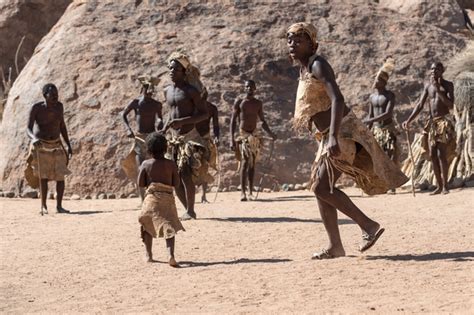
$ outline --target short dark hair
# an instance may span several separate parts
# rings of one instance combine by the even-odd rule
[[[160,132],[154,132],[147,136],[146,141],[147,149],[150,154],[155,158],[161,157],[166,153],[167,147],[167,142],[166,138],[164,134]]]
[[[48,83],[44,85],[42,89],[43,96],[47,96],[45,95],[47,94],[52,90],[56,90],[57,92],[57,87],[52,83]]]
[[[245,80],[245,83],[247,83],[253,86],[254,87],[256,87],[256,85],[255,81],[251,80]]]

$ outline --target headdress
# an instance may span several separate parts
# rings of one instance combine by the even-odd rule
[[[304,22],[300,22],[292,25],[288,28],[287,33],[296,33],[294,34],[304,33],[308,35],[314,46],[318,45],[317,44],[317,30],[315,26],[313,24]]]
[[[387,82],[395,67],[395,61],[392,57],[388,57],[385,61],[384,63],[377,73],[375,77],[375,80],[379,79],[379,78]]]

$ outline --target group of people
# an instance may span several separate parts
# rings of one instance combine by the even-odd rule
[[[344,256],[345,252],[340,237],[337,218],[337,209],[354,220],[362,230],[362,240],[359,250],[363,253],[375,244],[384,231],[382,226],[362,212],[343,191],[334,185],[343,172],[351,177],[367,195],[381,194],[391,191],[409,181],[397,165],[399,151],[393,111],[395,103],[395,94],[385,88],[395,61],[389,57],[376,75],[374,85],[375,92],[369,97],[369,116],[362,121],[348,107],[336,81],[334,72],[327,60],[318,54],[317,30],[311,23],[295,23],[287,29],[287,44],[290,57],[301,66],[292,127],[298,132],[311,132],[315,126],[315,137],[320,142],[312,169],[311,184],[329,240],[329,246],[313,254],[312,259],[326,259]],[[134,139],[133,147],[123,163],[124,170],[137,184],[143,202],[139,220],[148,260],[152,261],[152,240],[156,237],[165,237],[171,266],[179,266],[174,257],[175,234],[184,228],[180,220],[196,219],[196,213],[194,209],[196,186],[203,185],[202,202],[206,201],[205,191],[212,178],[208,168],[216,168],[217,147],[220,137],[217,106],[207,101],[208,92],[200,80],[200,73],[185,54],[173,53],[168,60],[169,75],[172,82],[164,91],[165,106],[168,106],[168,116],[164,119],[162,114],[163,104],[153,98],[154,89],[159,79],[149,76],[140,77],[142,95],[128,104],[122,116],[130,138]],[[30,186],[40,188],[42,213],[47,213],[46,201],[48,180],[57,181],[57,212],[66,213],[61,203],[64,190],[64,176],[68,175],[67,163],[72,154],[72,150],[63,116],[63,106],[58,100],[58,90],[53,84],[46,84],[43,89],[45,101],[34,104],[31,109],[28,124],[28,135],[32,141],[26,174]],[[230,130],[230,144],[240,162],[241,190],[241,202],[253,198],[253,180],[261,143],[257,126],[259,120],[271,139],[277,139],[265,120],[262,102],[255,98],[256,83],[249,79],[245,84],[245,97],[236,99],[233,107]],[[438,188],[434,193],[448,193],[447,178],[446,145],[452,125],[448,117],[449,109],[453,107],[453,84],[442,78],[443,66],[440,62],[432,64],[430,81],[426,83],[422,97],[411,115],[402,125],[406,129],[419,113],[429,97],[430,117],[425,129]],[[177,214],[173,190],[187,211],[180,219]],[[136,116],[137,130],[133,132],[127,117],[133,110]],[[67,146],[67,153],[63,146],[60,134]],[[213,137],[209,134],[212,120]],[[235,131],[239,120],[239,132]],[[37,130],[33,131],[36,122]]]

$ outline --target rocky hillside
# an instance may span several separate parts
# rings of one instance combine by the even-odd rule
[[[46,35],[63,14],[66,8],[73,0],[33,0],[4,0],[0,2],[0,36],[1,40],[0,51],[0,67],[7,77],[9,68],[12,68],[12,79],[16,78],[15,55],[19,72],[27,62],[42,37]],[[0,84],[0,92],[3,87]]]
[[[133,188],[120,167],[120,160],[131,147],[119,115],[123,108],[138,92],[137,76],[144,73],[163,74],[160,88],[169,83],[166,73],[166,57],[176,49],[185,50],[202,72],[204,82],[210,92],[210,100],[219,106],[221,114],[220,119],[224,137],[221,149],[222,164],[228,181],[235,182],[234,172],[236,165],[228,148],[228,130],[231,105],[242,90],[243,80],[251,78],[257,81],[259,98],[263,100],[269,125],[279,134],[274,159],[274,172],[280,182],[300,183],[307,180],[316,145],[309,135],[295,135],[290,128],[297,83],[297,69],[288,58],[285,39],[285,29],[296,21],[310,21],[317,25],[321,42],[320,51],[332,64],[347,102],[354,107],[359,116],[363,115],[374,75],[385,57],[392,54],[398,64],[389,85],[396,93],[399,104],[406,104],[418,95],[429,65],[435,59],[446,60],[466,44],[463,29],[446,31],[445,25],[454,25],[446,20],[458,14],[459,7],[454,1],[450,13],[428,21],[422,17],[415,17],[373,1],[318,1],[290,3],[262,3],[249,5],[242,1],[226,2],[215,2],[211,5],[191,3],[185,5],[155,1],[76,1],[72,3],[52,30],[37,46],[33,55],[11,89],[0,130],[1,143],[0,172],[4,191],[23,187],[22,176],[28,145],[25,129],[28,110],[32,103],[41,99],[40,89],[46,82],[53,82],[59,87],[60,98],[65,105],[66,120],[75,153],[70,166],[74,174],[67,181],[68,191],[82,194],[103,191],[122,193],[130,192]],[[162,101],[162,92],[155,96]],[[400,109],[398,115],[406,115]]]

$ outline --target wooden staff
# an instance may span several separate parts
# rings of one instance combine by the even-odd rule
[[[415,169],[415,162],[412,150],[410,138],[409,131],[410,130],[406,129],[405,132],[409,149],[409,152],[410,158],[412,162],[411,181],[412,181],[412,193],[414,197],[416,196],[415,193],[414,173]]]
[[[221,167],[219,155],[219,149],[216,145],[216,155],[217,165],[218,179],[216,192],[214,198],[213,203],[215,203],[218,195],[221,182]]]

